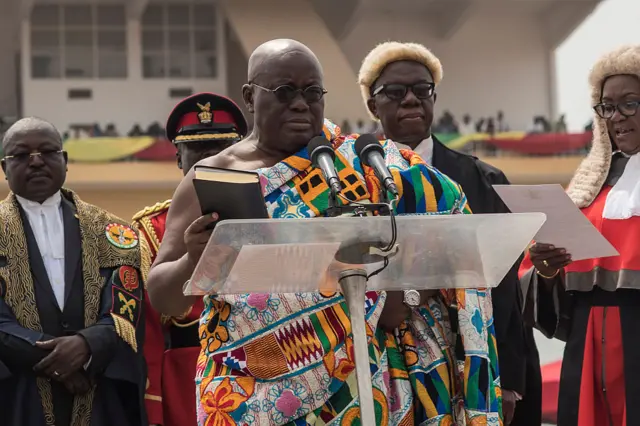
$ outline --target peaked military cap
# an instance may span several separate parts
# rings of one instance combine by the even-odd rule
[[[175,106],[168,119],[165,130],[168,139],[175,144],[182,143],[208,141],[226,141],[231,140],[238,141],[245,137],[248,131],[248,124],[242,112],[236,103],[226,97],[210,93],[199,93],[184,99]]]

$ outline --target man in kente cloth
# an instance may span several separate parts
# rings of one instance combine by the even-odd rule
[[[199,332],[202,348],[197,365],[196,385],[198,425],[301,425],[356,424],[360,421],[351,330],[344,298],[339,294],[314,293],[274,294],[206,295]],[[367,292],[366,312],[371,339],[369,348],[377,425],[448,424],[501,424],[498,367],[496,361],[489,293],[478,290],[460,290],[446,299],[440,291],[421,291],[415,300],[400,292]],[[274,218],[309,218],[325,216],[329,190],[317,169],[312,168],[306,153],[306,144],[315,136],[323,133],[336,147],[336,166],[344,188],[342,195],[351,201],[379,201],[379,182],[370,168],[361,166],[355,155],[354,140],[341,137],[339,129],[324,117],[323,71],[311,49],[293,40],[272,40],[258,47],[249,59],[248,83],[243,88],[244,102],[255,120],[253,132],[244,140],[200,163],[210,166],[258,171],[269,214]],[[195,301],[183,295],[183,285],[189,280],[211,232],[205,228],[216,221],[217,215],[202,216],[190,171],[177,189],[169,212],[164,240],[149,278],[150,301],[160,312],[178,316]],[[466,214],[466,198],[457,184],[409,153],[402,155],[392,143],[385,143],[385,158],[401,194],[396,213]],[[457,303],[461,336],[468,353],[464,374],[458,371],[448,316],[446,307]],[[467,410],[470,399],[479,410]]]
[[[145,368],[141,350],[144,336],[143,296],[144,280],[150,265],[144,262],[145,241],[139,240],[137,232],[116,216],[84,202],[73,192],[62,188],[66,178],[67,162],[60,135],[53,125],[41,119],[25,118],[14,124],[4,135],[2,164],[11,192],[0,204],[0,363],[0,426],[138,426],[147,424],[143,398],[145,379]]]
[[[202,299],[198,300],[181,315],[174,317],[159,315],[145,298],[146,326],[146,335],[144,351],[147,367],[148,380],[145,398],[148,418],[150,425],[179,426],[196,424],[194,381],[196,364],[200,348],[198,336],[198,322],[202,309]],[[248,125],[239,107],[230,99],[211,93],[200,93],[187,98],[178,103],[170,115],[166,127],[167,137],[177,146],[177,165],[185,174],[200,160],[215,155],[246,136]],[[171,199],[146,208],[134,216],[133,220],[141,235],[149,243],[152,262],[155,258],[164,235],[166,219]]]
[[[493,184],[510,184],[503,172],[476,158],[450,149],[431,133],[434,108],[437,97],[436,90],[443,77],[443,69],[440,60],[423,45],[415,43],[387,42],[376,46],[363,61],[359,74],[359,82],[364,102],[371,113],[371,118],[381,123],[385,135],[401,149],[409,149],[415,152],[426,162],[453,179],[462,186],[474,214],[500,213],[510,213],[493,188]],[[514,426],[539,426],[541,422],[541,378],[539,358],[531,326],[524,327],[522,313],[523,303],[518,276],[518,261],[498,287],[492,290],[493,310],[500,365],[500,372],[505,423]]]

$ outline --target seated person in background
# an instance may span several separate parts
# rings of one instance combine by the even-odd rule
[[[459,130],[461,135],[470,135],[476,133],[475,125],[472,121],[471,116],[467,114],[463,116],[463,120]]]
[[[497,118],[496,122],[497,126],[496,125],[496,130],[498,133],[507,132],[509,131],[509,127],[506,123],[504,119],[504,115],[503,111],[498,111],[497,114]]]
[[[120,219],[99,208],[84,202],[74,193],[62,188],[66,177],[67,158],[58,131],[48,122],[34,118],[25,118],[14,124],[4,136],[2,167],[12,192],[0,205],[0,339],[0,423],[4,426],[132,426],[147,425],[143,399],[145,380],[144,360],[141,353],[144,331],[143,301],[143,279],[150,266],[140,254],[147,248],[136,232]]]
[[[111,123],[109,123],[106,127],[105,131],[103,135],[103,136],[108,137],[119,137],[119,134],[115,126],[115,124]]]
[[[130,137],[136,137],[143,136],[144,134],[139,124],[135,124],[129,132],[128,135]]]
[[[640,416],[640,390],[637,385],[640,374],[640,346],[636,334],[640,319],[640,246],[638,240],[640,233],[640,117],[637,110],[640,105],[640,44],[620,48],[606,54],[597,61],[590,74],[591,100],[595,112],[592,148],[587,157],[578,168],[566,192],[588,219],[617,250],[620,255],[572,262],[571,253],[541,241],[532,246],[521,268],[523,287],[528,297],[525,311],[532,323],[548,337],[554,337],[566,341],[560,381],[557,425],[601,426],[629,426],[638,424]]]
[[[352,424],[360,419],[350,324],[342,295],[314,293],[298,294],[206,295],[200,325],[202,350],[198,362],[196,380],[198,423],[202,426],[211,424],[298,425]],[[412,300],[400,292],[367,292],[367,322],[372,334],[370,347],[377,425],[447,424],[469,422],[499,424],[499,378],[495,357],[485,356],[494,352],[490,299],[483,290],[448,293],[422,291]],[[311,218],[325,215],[329,190],[323,179],[315,186],[321,171],[312,168],[305,147],[314,136],[323,133],[336,146],[336,160],[344,188],[343,195],[354,201],[379,201],[379,183],[369,167],[362,168],[356,157],[353,138],[342,138],[337,127],[324,118],[323,72],[317,58],[306,46],[291,40],[273,40],[258,47],[249,59],[248,83],[242,88],[245,104],[255,119],[254,131],[247,138],[218,155],[200,162],[209,166],[258,171],[260,175],[268,211],[272,218]],[[170,315],[181,314],[195,299],[183,296],[183,285],[190,277],[210,235],[206,228],[216,220],[216,215],[202,216],[189,172],[178,188],[170,208],[164,240],[149,279],[149,294],[156,309]],[[392,143],[384,143],[387,162],[402,193],[398,213],[460,214],[468,211],[465,197],[458,185],[410,153],[402,155]],[[458,374],[454,343],[447,317],[447,306],[458,304],[464,346],[473,339],[483,356],[470,355],[458,361],[468,364],[465,374]],[[465,409],[465,398],[487,401],[480,410]],[[478,329],[470,324],[472,314],[480,321]]]

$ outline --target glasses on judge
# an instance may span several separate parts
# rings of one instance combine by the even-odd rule
[[[30,161],[36,157],[40,157],[44,161],[49,161],[54,160],[60,157],[64,152],[63,150],[43,150],[39,151],[34,151],[30,153],[20,153],[12,155],[3,156],[2,160],[7,161],[13,161],[21,163],[26,163]]]
[[[410,91],[419,99],[423,100],[431,98],[433,96],[435,89],[435,84],[424,82],[409,85],[396,83],[385,84],[378,87],[372,92],[372,97],[382,93],[388,98],[392,100],[400,100],[404,99],[409,91]]]
[[[300,93],[304,100],[309,104],[319,102],[327,92],[323,87],[317,85],[313,85],[303,88],[304,89],[297,88],[291,85],[283,85],[273,89],[266,88],[254,83],[250,83],[254,86],[266,92],[273,93],[280,102],[285,103],[291,103]]]
[[[616,109],[623,117],[630,117],[635,115],[640,105],[640,101],[630,101],[616,104],[606,103],[601,103],[594,106],[593,108],[597,115],[604,119],[611,119],[615,113]]]

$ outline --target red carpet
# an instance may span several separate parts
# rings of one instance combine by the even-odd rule
[[[542,379],[543,383],[542,388],[542,418],[544,422],[556,423],[559,387],[562,360],[543,365],[542,368]]]

